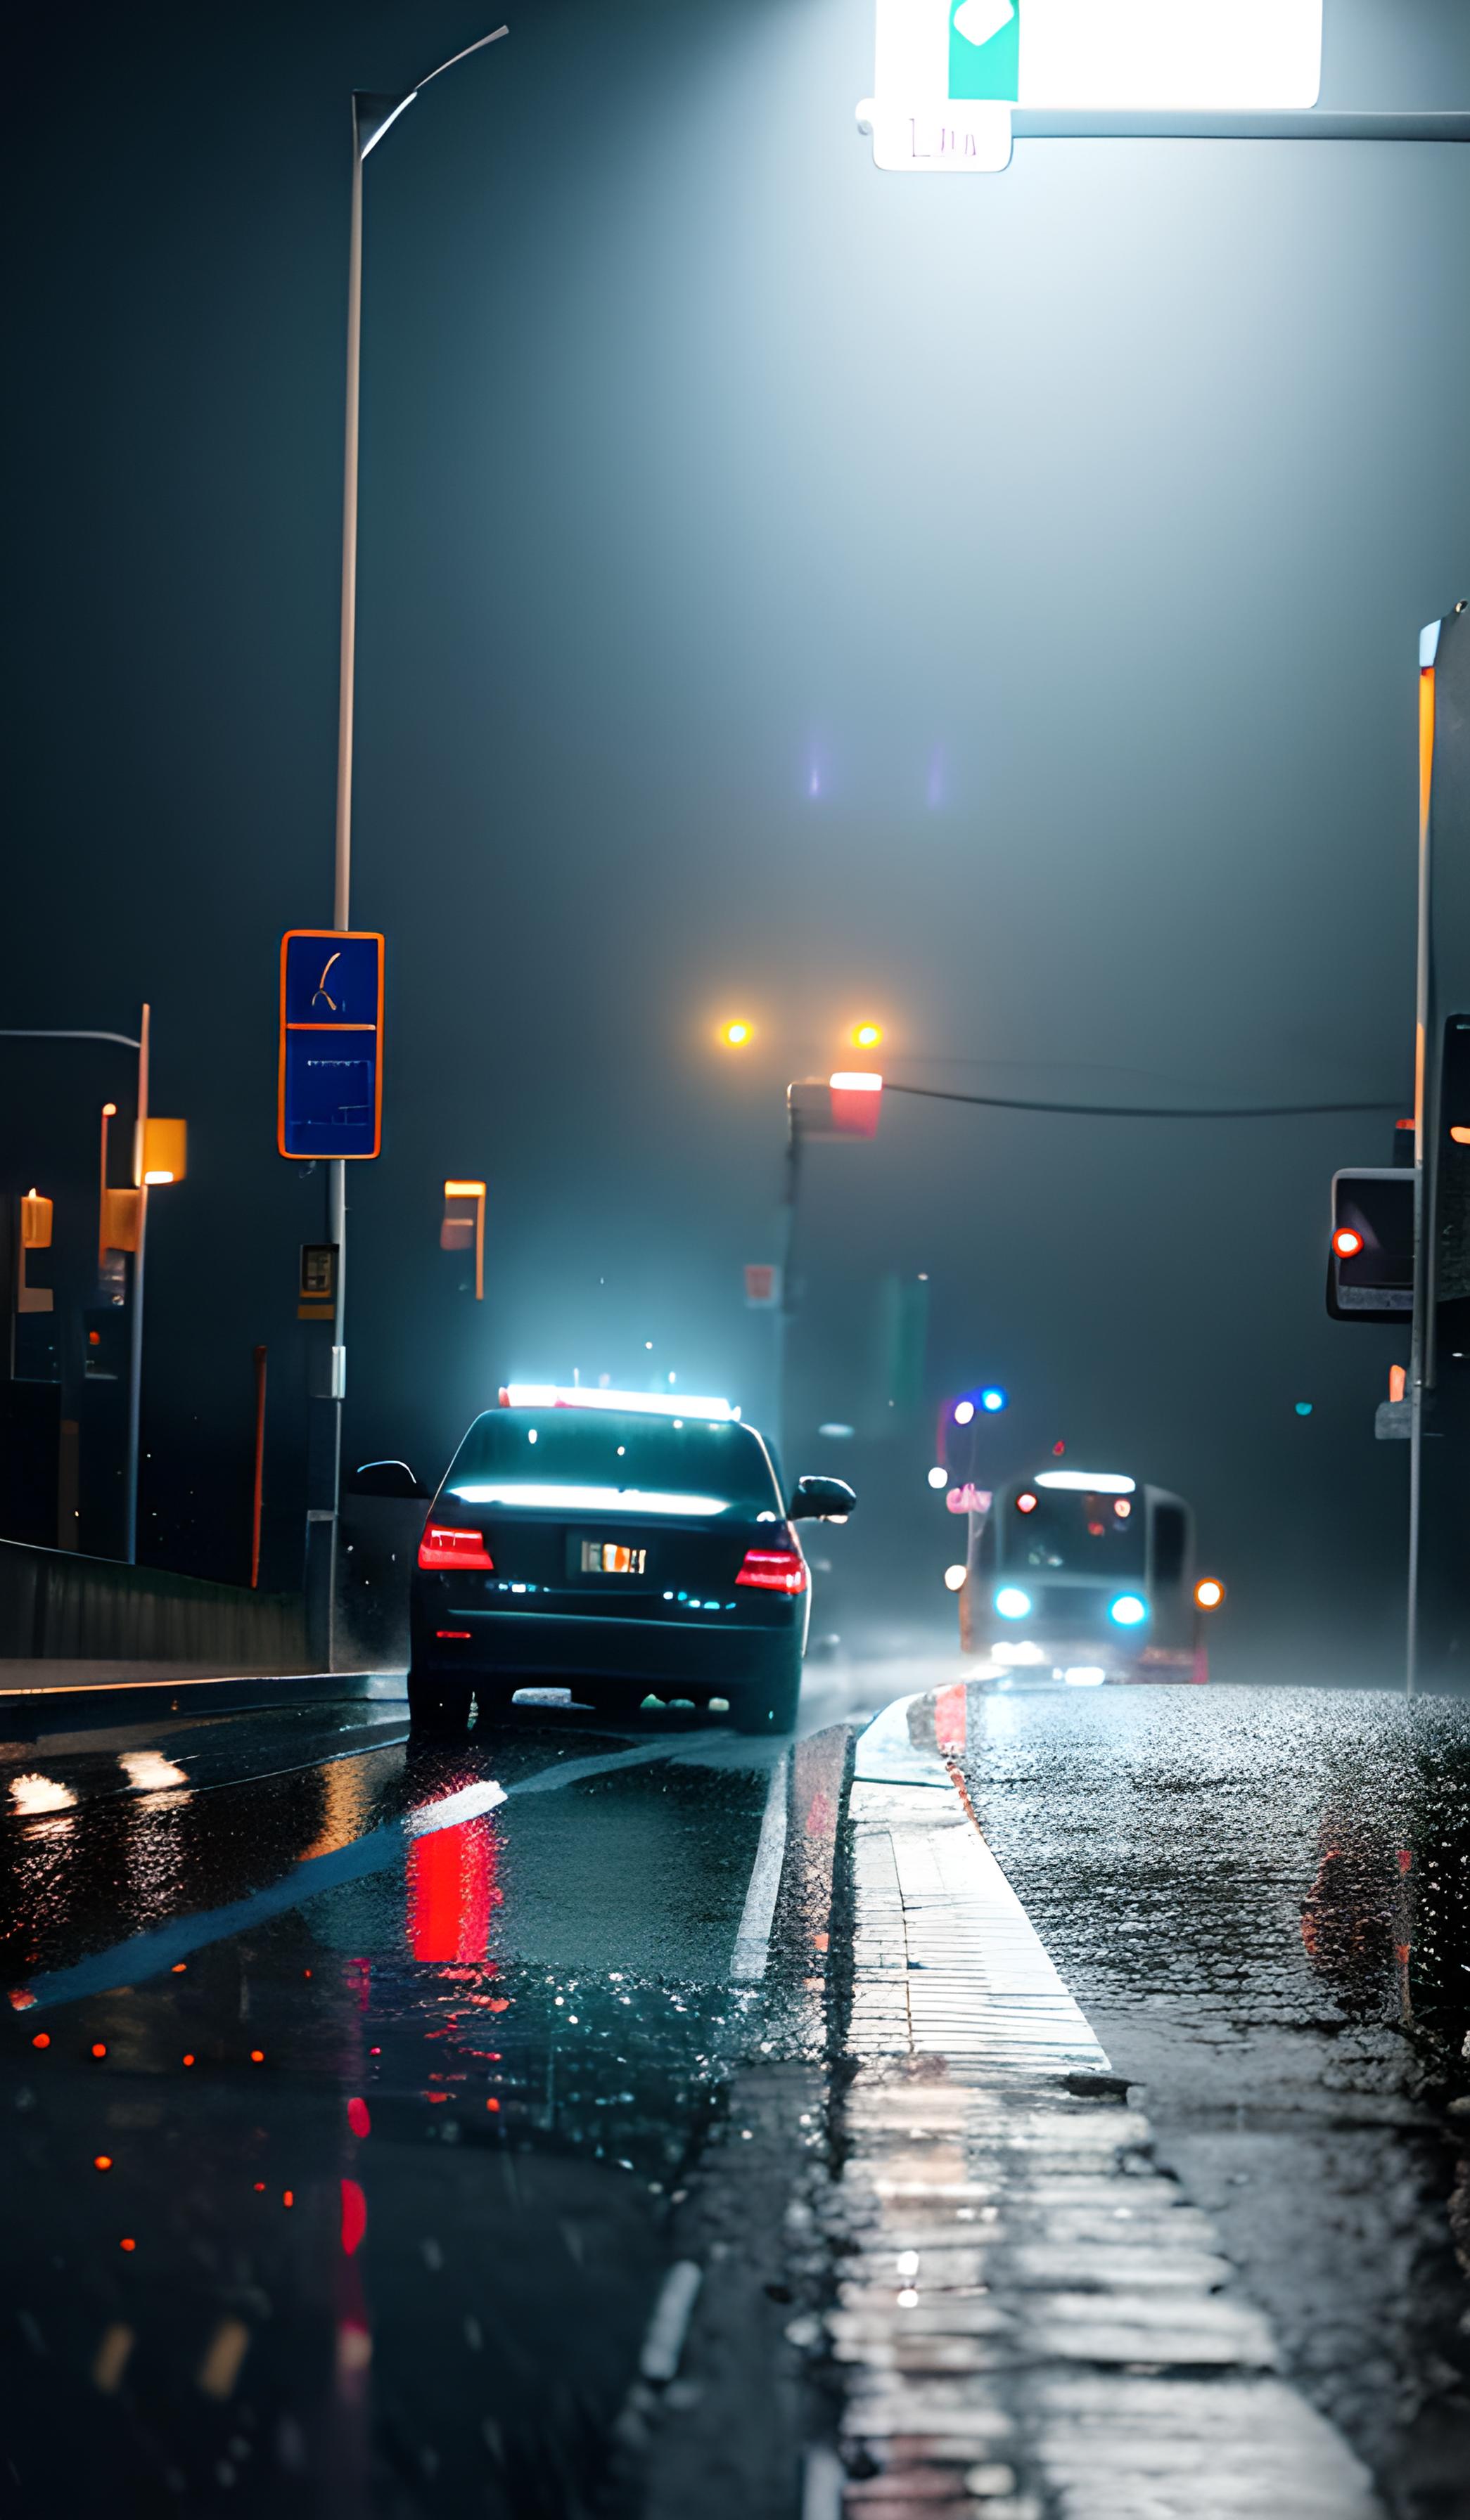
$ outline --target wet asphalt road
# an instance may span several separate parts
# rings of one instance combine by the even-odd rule
[[[11,2008],[0,2029],[0,2207],[5,2299],[3,2508],[137,2513],[266,2509],[283,2514],[558,2513],[594,2507],[652,2309],[673,2257],[683,2175],[705,2150],[737,2060],[759,2049],[761,1981],[731,1972],[781,1747],[675,1717],[610,1732],[571,1712],[525,1707],[458,1741],[408,1742],[401,1705],[214,1717],[50,1735],[3,1753],[0,1888]],[[867,1700],[863,1684],[814,1669],[803,1707],[806,1733]]]
[[[1470,2022],[1470,1703],[1320,1689],[1115,1689],[1026,1694],[968,1691],[964,1771],[983,1830],[1118,2071],[1141,2086],[1162,2155],[1212,2217],[1252,2296],[1273,2318],[1293,2379],[1340,2427],[1374,2471],[1389,2508],[1408,2520],[1453,2520],[1470,2510],[1470,2122],[1446,2104],[1470,2090],[1470,2062],[1461,2055]]]
[[[533,1707],[458,1741],[409,1745],[394,1703],[120,1725],[0,1750],[5,1984],[33,1997],[0,2020],[2,2510],[127,2513],[254,2511],[347,2520],[436,2520],[438,2513],[797,2513],[799,2417],[763,2470],[718,2463],[776,2426],[772,2354],[819,2367],[820,2255],[807,2248],[807,2294],[770,2244],[827,2174],[814,2126],[840,2095],[820,2019],[841,2039],[841,1915],[828,1912],[841,1743],[855,1717],[953,1667],[813,1668],[792,1771],[793,1845],[827,1851],[804,1911],[783,1873],[764,1976],[735,1974],[780,1751],[678,1717],[618,1730]],[[965,1691],[963,1772],[988,1840],[1120,2072],[1142,2085],[1163,2155],[1216,2223],[1285,2347],[1289,2372],[1363,2452],[1401,2520],[1454,2520],[1470,2509],[1470,2176],[1446,2102],[1470,2083],[1470,1706],[1314,1690],[986,1691]],[[648,2321],[674,2260],[736,2261],[752,2261],[696,2328],[658,2467],[632,2476],[621,2453]]]

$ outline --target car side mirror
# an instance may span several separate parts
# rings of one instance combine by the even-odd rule
[[[408,1464],[400,1460],[382,1460],[359,1464],[348,1484],[348,1493],[358,1496],[413,1500],[427,1499],[430,1492],[420,1484]]]
[[[844,1480],[824,1475],[806,1475],[798,1479],[789,1509],[789,1519],[845,1518],[855,1508],[856,1499],[852,1488]]]

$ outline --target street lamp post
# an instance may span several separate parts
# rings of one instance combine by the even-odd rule
[[[407,92],[392,96],[354,91],[351,98],[352,134],[340,628],[340,669],[333,925],[345,932],[350,926],[351,826],[360,418],[361,307],[363,234],[363,165],[382,136],[432,80],[508,33],[503,24],[444,61]],[[341,1422],[345,1372],[345,1162],[338,1158],[327,1163],[327,1238],[337,1249],[332,1372],[326,1404],[333,1418],[328,1445],[331,1504],[329,1515],[308,1513],[307,1598],[324,1602],[325,1635],[317,1641],[328,1668],[334,1664],[337,1546],[341,1484]],[[313,1584],[310,1563],[312,1540],[325,1520],[325,1563],[320,1584]]]

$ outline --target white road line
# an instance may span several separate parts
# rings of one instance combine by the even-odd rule
[[[758,1848],[735,1943],[730,1974],[734,1982],[759,1981],[764,1975],[787,1835],[787,1813],[790,1753],[784,1751],[773,1768]]]
[[[401,1824],[405,1833],[412,1837],[433,1833],[464,1822],[499,1806],[508,1799],[506,1789],[495,1780],[489,1779],[464,1788],[405,1814]]]
[[[837,2454],[827,2446],[815,2446],[807,2451],[804,2463],[802,2520],[841,2520],[846,2472]]]
[[[663,2384],[672,2380],[677,2371],[693,2310],[702,2282],[702,2270],[695,2262],[682,2259],[669,2269],[657,2297],[638,2359],[641,2376],[647,2381]]]

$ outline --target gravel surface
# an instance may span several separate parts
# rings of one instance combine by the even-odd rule
[[[1252,2294],[1273,2319],[1293,2377],[1355,2443],[1403,2520],[1457,2520],[1470,2506],[1470,2127],[1451,2102],[1470,2083],[1462,2052],[1470,2011],[1470,1706],[1314,1689],[1000,1691],[970,1688],[965,1777],[987,1838],[1120,2072],[1143,2086],[1161,2155],[1215,2221]]]

